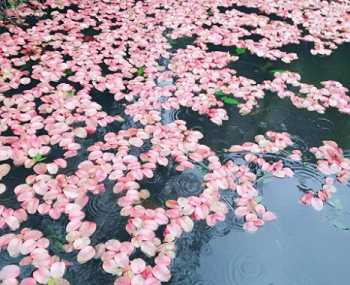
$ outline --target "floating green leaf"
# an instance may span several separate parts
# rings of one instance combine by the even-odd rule
[[[13,0],[9,0],[7,1],[11,9],[12,8],[13,9],[14,8],[18,5],[17,1]]]
[[[222,98],[223,102],[228,105],[238,105],[240,102],[236,99],[232,97],[230,97],[226,96]]]
[[[255,200],[257,203],[261,203],[263,198],[262,196],[257,196],[255,199]]]
[[[333,207],[338,210],[342,210],[343,208],[343,206],[340,200],[339,199],[335,199],[332,201],[328,201],[328,204],[332,206]]]
[[[204,175],[208,173],[208,169],[209,170],[207,165],[206,165],[202,162],[196,162],[196,164],[200,172]]]
[[[225,104],[230,105],[238,105],[240,102],[236,99],[228,94],[225,93],[221,90],[219,90],[214,93],[216,97],[217,97],[225,103]]]
[[[215,92],[215,96],[220,97],[221,97],[228,95],[223,92],[224,91],[219,90]]]
[[[237,55],[241,55],[246,53],[247,51],[247,49],[245,48],[241,48],[237,47],[235,50],[235,52]]]
[[[68,91],[66,92],[66,96],[71,97],[75,95],[75,91],[73,90]]]
[[[270,73],[274,74],[277,73],[282,73],[287,71],[283,69],[273,69],[269,71],[271,72]]]
[[[65,76],[70,76],[74,74],[74,72],[70,69],[66,69],[64,72]]]
[[[267,62],[267,63],[261,66],[260,68],[261,70],[266,72],[267,71],[272,67],[273,67],[273,64],[271,62]]]
[[[32,160],[37,163],[38,162],[40,162],[46,159],[43,155],[39,154],[36,154],[36,155],[32,157]]]
[[[47,285],[55,285],[56,283],[54,279],[55,278],[50,277],[48,280],[48,281]]]
[[[59,239],[54,239],[52,245],[54,251],[60,252],[64,252],[64,243],[58,240]]]
[[[144,77],[145,75],[145,66],[142,66],[138,68],[137,71],[137,75],[140,76]]]

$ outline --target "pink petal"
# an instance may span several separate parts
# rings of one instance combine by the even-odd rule
[[[145,261],[139,258],[132,260],[130,265],[131,269],[134,274],[138,274],[144,271],[146,267],[146,265]]]
[[[19,221],[16,217],[12,216],[9,216],[5,218],[5,223],[9,226],[12,231],[13,229],[13,231],[18,229],[20,225]]]
[[[8,164],[1,164],[0,167],[0,180],[10,172],[11,168],[12,167]]]
[[[275,214],[269,211],[265,212],[262,216],[262,219],[265,221],[271,221],[276,219],[277,218]]]
[[[254,222],[246,222],[245,224],[244,222],[243,228],[245,231],[250,232],[254,232],[258,230],[258,228],[255,224]]]
[[[22,280],[20,284],[21,285],[35,285],[37,284],[34,278],[26,278]]]
[[[9,243],[7,249],[8,252],[11,257],[17,257],[20,253],[21,246],[22,244],[22,240],[18,238],[13,238]]]
[[[1,183],[0,184],[0,194],[2,194],[6,191],[6,187],[5,184]]]
[[[34,271],[33,276],[35,280],[39,283],[43,284],[47,284],[49,278],[50,272],[45,268],[39,268],[38,270]]]
[[[50,274],[54,279],[63,277],[65,270],[65,263],[63,262],[56,262],[52,264],[50,270]]]
[[[323,203],[321,199],[314,197],[311,200],[311,204],[314,209],[318,211],[321,211],[323,208]]]
[[[77,259],[80,264],[86,263],[86,262],[90,260],[94,257],[96,253],[95,249],[91,246],[87,246],[78,253]]]
[[[8,278],[10,279],[6,279],[0,284],[3,285],[18,285],[18,282],[16,278]]]
[[[191,232],[193,228],[194,224],[192,219],[187,216],[185,216],[180,219],[180,224],[184,231],[187,232]]]
[[[168,268],[164,265],[159,265],[157,264],[152,270],[152,274],[159,280],[162,282],[168,282],[170,280],[171,276],[171,274]]]
[[[2,268],[0,272],[0,280],[2,280],[16,278],[20,275],[20,270],[19,266],[15,265],[7,265]]]

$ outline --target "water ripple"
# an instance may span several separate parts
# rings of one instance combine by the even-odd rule
[[[227,266],[226,273],[226,284],[252,285],[262,279],[266,272],[265,266],[259,261],[256,257],[244,254],[241,254],[229,262]]]
[[[335,128],[335,124],[330,120],[321,117],[317,119],[313,122],[315,126],[316,127],[321,130],[324,131],[330,131]]]
[[[95,232],[92,237],[92,241],[95,243],[103,242],[109,239],[113,238],[117,238],[123,240],[127,238],[127,234],[125,231],[125,227],[126,221],[125,217],[120,216],[120,209],[117,204],[117,198],[112,191],[106,191],[99,195],[91,195],[88,203],[85,208],[86,216],[88,220],[96,222],[97,228]]]
[[[179,120],[180,113],[183,112],[184,112],[185,109],[172,109],[168,110],[162,110],[162,114],[161,115],[162,119],[162,123],[164,124],[168,124],[174,121]]]
[[[82,265],[75,262],[72,266],[69,266],[66,277],[70,284],[98,285],[99,284],[113,284],[115,278],[116,277],[103,271],[101,261],[96,259],[94,259]]]
[[[305,163],[304,165],[293,169],[297,178],[299,182],[299,186],[302,190],[319,189],[320,189],[323,183],[323,176],[317,169],[316,165],[308,163]]]
[[[162,194],[166,196],[170,195],[174,195],[177,197],[187,197],[197,195],[203,191],[202,184],[202,177],[200,172],[196,169],[188,169],[180,174],[172,177],[167,181],[163,190]]]

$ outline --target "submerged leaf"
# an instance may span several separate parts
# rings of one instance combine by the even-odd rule
[[[65,76],[70,76],[74,74],[74,72],[70,69],[66,69],[64,72]]]
[[[145,75],[145,66],[142,66],[138,68],[137,71],[137,75],[140,76],[144,77]]]
[[[214,93],[216,97],[217,97],[225,103],[225,104],[230,105],[238,105],[240,102],[236,99],[228,94],[225,93],[221,90],[219,90]]]
[[[262,196],[257,196],[255,199],[255,200],[258,204],[262,202],[263,198]]]
[[[43,161],[47,158],[45,157],[44,156],[40,154],[37,154],[31,158],[34,160],[32,161],[39,162]]]
[[[75,91],[73,90],[68,91],[66,92],[66,96],[71,97],[75,95]]]
[[[340,200],[339,199],[335,199],[332,201],[328,201],[328,204],[335,208],[337,210],[342,210],[343,208],[343,206]]]
[[[267,63],[261,66],[260,68],[261,70],[266,72],[267,71],[274,65],[270,62],[267,62]]]
[[[226,96],[222,98],[224,103],[230,105],[238,105],[240,102],[236,99],[232,97],[230,97]]]
[[[273,74],[278,73],[282,73],[287,71],[288,70],[280,69],[273,69],[269,71]]]
[[[216,95],[214,96],[221,97],[228,95],[221,90],[216,91],[214,94]]]

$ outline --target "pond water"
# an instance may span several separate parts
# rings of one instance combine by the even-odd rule
[[[180,239],[178,243],[178,256],[174,262],[172,284],[182,284],[273,285],[345,284],[348,279],[347,253],[350,249],[348,242],[349,231],[337,227],[338,223],[342,226],[350,223],[350,199],[349,195],[350,186],[337,185],[339,190],[336,196],[342,201],[343,209],[339,210],[329,207],[320,213],[297,203],[300,192],[297,187],[301,183],[315,188],[319,187],[320,179],[314,167],[294,167],[296,176],[287,180],[270,177],[261,183],[258,188],[263,192],[264,203],[278,214],[278,220],[252,235],[241,230],[233,220],[235,216],[231,213],[225,221],[212,228],[202,225],[196,226],[193,232]],[[322,115],[296,109],[287,101],[273,96],[266,98],[255,114],[244,117],[240,116],[235,108],[229,109],[230,119],[219,128],[206,119],[185,110],[176,114],[178,118],[185,119],[192,128],[200,130],[204,134],[203,143],[219,151],[233,144],[240,144],[246,141],[252,141],[255,135],[264,133],[268,130],[285,131],[293,135],[300,148],[304,150],[313,145],[319,145],[322,140],[336,140],[350,157],[350,121],[347,117],[331,111]],[[350,81],[347,75],[348,63],[344,60],[350,53],[350,45],[343,45],[330,57],[314,57],[306,50],[301,49],[298,54],[300,59],[284,68],[300,73],[307,83],[317,84],[327,78],[339,81],[349,88]],[[249,70],[250,78],[257,79],[265,76],[261,74],[254,75],[254,70],[259,71],[258,59],[246,57],[238,65],[243,74]]]
[[[203,221],[195,221],[193,230],[180,236],[176,242],[176,257],[172,260],[171,270],[172,278],[163,284],[176,285],[316,285],[348,284],[348,268],[347,255],[350,250],[350,184],[335,183],[337,191],[322,211],[317,211],[298,202],[304,189],[319,189],[323,183],[323,176],[317,169],[315,161],[295,162],[289,161],[284,155],[274,154],[274,160],[282,159],[294,172],[294,177],[281,179],[261,172],[256,185],[265,206],[277,213],[277,220],[266,224],[255,233],[248,233],[242,229],[242,221],[236,218],[234,212],[234,195],[228,191],[222,191],[222,199],[229,210],[225,220],[210,227]],[[289,133],[296,147],[306,153],[310,147],[321,145],[323,140],[333,140],[343,149],[345,158],[350,158],[350,121],[349,116],[331,108],[323,114],[296,108],[288,99],[282,99],[270,92],[249,115],[241,116],[237,106],[224,105],[229,118],[220,125],[215,124],[205,115],[201,115],[186,107],[161,111],[161,123],[166,124],[179,120],[185,120],[188,129],[200,131],[203,135],[199,143],[210,147],[222,161],[231,160],[240,164],[244,155],[224,152],[231,146],[253,141],[255,136],[271,131]],[[297,53],[299,59],[287,64],[280,61],[272,61],[255,56],[248,52],[241,55],[231,66],[238,74],[259,82],[274,79],[271,70],[281,69],[300,73],[303,82],[319,86],[322,81],[335,80],[350,89],[349,62],[350,44],[342,44],[330,56],[310,55],[310,44],[303,43],[299,45],[288,45],[283,48]],[[73,285],[114,284],[115,276],[104,272],[101,259],[95,259],[83,264],[78,263],[74,252],[68,253],[63,250],[68,220],[65,214],[55,221],[47,215],[31,214],[21,226],[40,230],[50,241],[49,253],[71,262],[64,277]],[[145,207],[152,208],[163,206],[167,200],[200,195],[203,190],[203,169],[199,166],[180,172],[175,170],[174,163],[170,161],[167,166],[157,166],[153,178],[141,180],[140,185],[151,192],[151,198],[144,202]],[[106,191],[97,195],[88,192],[89,200],[84,208],[85,220],[96,222],[96,230],[90,237],[92,245],[106,242],[111,239],[127,241],[131,238],[126,230],[127,218],[119,213],[122,207],[115,202],[119,196],[112,192],[115,182],[105,179],[104,184]],[[105,113],[112,116],[122,115],[124,122],[116,122],[97,127],[96,132],[85,137],[75,139],[82,147],[75,156],[67,159],[68,167],[59,170],[58,174],[73,175],[80,163],[88,159],[91,145],[103,140],[105,134],[133,128],[141,128],[142,124],[125,112],[126,100],[115,101],[111,92],[93,90],[90,94],[92,102],[99,104]],[[14,191],[15,186],[25,183],[27,176],[36,174],[33,169],[15,165],[8,159],[12,171],[2,179],[8,190],[0,195],[0,204],[8,208],[19,209],[20,205]],[[185,38],[172,41],[171,55],[193,43],[194,39]],[[63,156],[64,148],[55,144],[45,159],[48,163]],[[7,251],[1,250],[0,255],[0,267],[19,262],[20,257],[10,257]],[[33,88],[37,82],[33,81],[31,85],[4,92],[9,97]],[[146,142],[142,147],[130,148],[130,154],[137,156],[151,148]],[[30,276],[34,269],[33,265],[21,266],[21,278]],[[139,250],[132,254],[134,258],[140,257],[153,265],[154,261]],[[209,51],[227,51],[227,46],[209,45]],[[173,86],[172,80],[157,83],[160,87]],[[7,227],[0,230],[2,236],[12,231]],[[8,130],[1,133],[4,138],[14,134]],[[105,65],[102,76],[112,73]],[[168,68],[169,63],[163,58],[162,67]],[[90,29],[84,36],[94,36]],[[66,79],[59,82],[74,84]],[[29,22],[37,24],[34,16]]]

